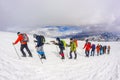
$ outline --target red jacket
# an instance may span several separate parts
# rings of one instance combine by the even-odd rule
[[[91,49],[91,44],[92,43],[88,42],[84,45],[85,50],[88,51]]]
[[[20,41],[21,44],[26,44],[28,43],[23,41],[22,42],[23,38],[22,34],[19,34],[17,40],[13,43],[16,44]]]

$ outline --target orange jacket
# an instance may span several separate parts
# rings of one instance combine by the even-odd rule
[[[23,38],[22,34],[19,34],[17,40],[13,43],[16,44],[20,41],[21,44],[26,44],[28,43],[23,41],[22,42]]]
[[[98,46],[96,48],[98,53],[100,50],[100,45],[96,45]]]
[[[89,51],[91,48],[91,43],[89,42],[85,44],[84,47],[86,51]]]

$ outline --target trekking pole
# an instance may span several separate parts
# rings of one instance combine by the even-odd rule
[[[15,51],[19,59],[21,59],[14,45],[13,46]]]
[[[55,41],[51,41],[56,47],[58,54],[59,52],[59,51]]]
[[[57,45],[56,46],[57,52],[59,53]]]
[[[41,60],[39,53],[38,55],[40,60],[42,64],[43,64],[42,58]]]
[[[43,65],[43,62],[41,58],[39,53],[37,53],[40,60]],[[34,44],[36,45],[35,41]]]
[[[77,48],[76,51],[78,54],[79,55],[83,56],[82,55],[82,54],[84,50],[84,49]]]
[[[57,50],[57,53],[59,53],[58,47],[59,46],[55,45]],[[60,53],[58,56],[60,57]]]
[[[51,41],[56,47],[57,53],[59,53],[55,56],[59,57],[57,58],[61,57],[58,49],[58,46],[57,46],[55,41]]]
[[[66,46],[66,56],[69,58],[68,46],[67,48]]]

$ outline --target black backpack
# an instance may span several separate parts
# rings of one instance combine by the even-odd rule
[[[43,44],[45,43],[45,37],[41,35],[40,36],[42,45]]]
[[[64,43],[61,39],[59,47],[60,46],[64,51],[65,49]]]

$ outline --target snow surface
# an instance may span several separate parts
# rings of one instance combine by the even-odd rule
[[[35,49],[35,45],[33,41],[34,40],[32,36],[30,35],[29,34],[30,40],[30,41],[28,44],[29,47],[33,55],[33,58],[30,57],[24,58],[19,59],[16,53],[12,44],[12,42],[14,42],[16,40],[17,36],[15,33],[4,32],[0,32],[1,36],[0,37],[1,41],[0,42],[0,80],[120,80],[120,53],[119,51],[120,47],[120,43],[118,42],[91,42],[97,44],[99,43],[103,45],[107,45],[110,44],[111,46],[111,51],[110,55],[104,54],[106,55],[91,57],[87,58],[84,54],[84,50],[82,49],[85,42],[81,41],[79,41],[79,47],[77,51],[78,55],[77,61],[73,59],[71,60],[68,59],[69,48],[66,48],[65,55],[66,58],[63,62],[60,58],[58,54],[58,47],[57,47],[49,42],[52,40],[56,40],[51,38],[46,38],[47,41],[45,41],[50,43],[50,45],[46,44],[45,45],[44,47],[47,58],[47,60],[43,60],[43,64],[41,64],[40,60],[37,54]],[[19,55],[21,56],[21,53],[19,49],[20,45],[20,44],[15,45],[15,46]],[[68,41],[69,44],[69,40],[65,40]]]

